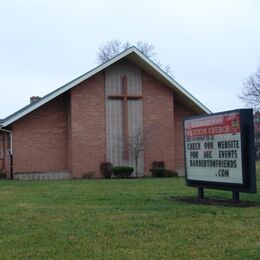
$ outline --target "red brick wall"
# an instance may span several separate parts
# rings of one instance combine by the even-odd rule
[[[105,104],[104,77],[103,72],[101,72],[81,83],[71,90],[71,123],[72,145],[72,165],[73,177],[80,178],[83,174],[94,171],[97,178],[100,177],[100,172],[99,167],[101,162],[105,161],[106,156],[105,155],[106,149],[105,145],[106,141],[105,124]]]
[[[79,178],[84,174],[91,172],[95,172],[95,177],[101,177],[99,167],[101,162],[105,161],[106,157],[105,95],[104,78],[103,71],[77,85],[68,93],[58,97],[20,119],[12,125],[13,135],[14,173],[19,172],[33,172],[58,171],[71,170],[74,178]],[[144,153],[144,167],[146,175],[150,174],[149,170],[153,160],[164,161],[168,169],[175,169],[182,173],[184,168],[183,129],[182,122],[184,117],[196,114],[184,105],[175,100],[173,91],[168,87],[146,73],[142,71],[143,97],[143,120],[144,133],[148,133]]]
[[[67,120],[67,108],[66,110],[67,99],[66,95],[58,97],[23,117],[12,124],[13,136],[13,151],[14,173],[21,172],[34,172],[57,171],[61,171],[68,170],[67,161],[67,156],[68,144],[67,139],[68,135]]]
[[[175,138],[175,168],[178,172],[180,175],[184,175],[184,145],[183,126],[183,119],[186,117],[190,116],[197,115],[196,113],[192,111],[184,105],[179,102],[180,101],[175,100],[174,103],[174,108],[175,114],[174,118]]]
[[[5,171],[5,160],[6,154],[5,141],[6,137],[5,136],[6,134],[0,131],[0,171]]]
[[[10,157],[8,152],[10,145],[8,136],[10,135],[6,132],[0,131],[0,173],[7,174],[9,173],[10,169]]]
[[[170,88],[165,86],[157,80],[146,73],[144,71],[142,75],[143,87],[143,111],[144,129],[144,133],[149,132],[147,142],[145,143],[144,156],[144,162],[145,174],[148,175],[150,174],[149,170],[151,166],[152,160],[164,161],[168,169],[175,169],[174,134],[174,125],[173,121],[174,115],[173,96],[173,92]]]
[[[72,172],[72,133],[71,126],[72,128],[71,119],[71,91],[69,91],[69,94],[67,106],[67,119],[68,137],[68,156],[67,163],[69,171]]]

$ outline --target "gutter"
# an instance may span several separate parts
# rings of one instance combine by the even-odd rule
[[[10,141],[9,155],[10,157],[10,171],[11,179],[13,179],[13,140],[12,131],[10,130],[3,129],[1,125],[0,126],[0,131],[4,132],[9,133]]]

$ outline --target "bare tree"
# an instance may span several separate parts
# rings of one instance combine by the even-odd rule
[[[139,127],[131,137],[130,135],[129,142],[129,147],[130,155],[131,153],[134,158],[135,166],[135,174],[137,178],[138,176],[138,164],[140,155],[143,153],[144,149],[144,133],[142,129],[140,128]]]
[[[248,77],[244,82],[244,86],[242,92],[242,93],[239,97],[240,99],[244,101],[247,106],[251,106],[252,107],[256,110],[259,110],[260,108],[260,65],[259,65],[256,72]]]
[[[124,43],[118,40],[112,40],[103,45],[99,47],[99,49],[97,53],[97,59],[99,63],[103,63],[109,60],[120,53],[121,52],[129,48],[130,47],[130,43],[128,41]]]
[[[135,176],[138,177],[138,173],[139,161],[140,158],[142,153],[143,153],[145,144],[148,142],[152,135],[153,126],[152,128],[151,126],[148,130],[144,131],[142,127],[137,127],[133,133],[129,136],[128,141],[128,145],[127,147],[131,156],[134,160]],[[124,151],[125,147],[124,142],[124,137],[119,135],[118,139],[118,143],[117,148],[121,150],[122,151]]]
[[[112,40],[100,46],[97,53],[97,62],[101,64],[107,61],[129,48],[130,48],[131,44],[129,41],[124,42],[117,40]],[[155,47],[151,44],[142,41],[138,41],[135,45],[138,50],[148,58],[152,60],[155,64],[161,68],[169,75],[173,78],[173,74],[171,69],[169,65],[165,66],[164,70],[163,66],[159,61],[156,60],[156,56]]]
[[[144,131],[142,127],[138,127],[134,132],[129,138],[129,143],[128,143],[130,154],[133,156],[135,165],[135,174],[137,178],[138,176],[138,171],[139,159],[144,150],[144,147],[145,145],[151,137],[152,130],[153,128],[152,127],[149,129],[145,131]]]
[[[118,40],[112,40],[100,46],[98,51],[97,54],[97,59],[99,63],[103,63],[107,61],[122,52],[129,48],[131,46],[130,42],[126,41],[127,42],[122,42]],[[136,46],[140,52],[144,54],[148,58],[152,59],[156,54],[154,50],[154,46],[146,42],[138,41],[136,44]]]
[[[137,49],[143,54],[150,59],[154,59],[156,55],[155,48],[153,45],[149,44],[146,42],[138,41],[136,44]]]
[[[166,65],[164,69],[164,70],[166,73],[167,74],[173,78],[174,78],[174,75],[172,70],[170,66],[168,65]]]

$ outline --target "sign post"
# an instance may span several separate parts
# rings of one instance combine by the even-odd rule
[[[204,188],[200,187],[198,189],[198,198],[199,200],[204,199]]]
[[[185,172],[186,182],[188,186],[198,187],[198,198],[201,199],[204,197],[204,188],[209,188],[227,190],[232,191],[233,195],[232,197],[234,202],[239,202],[239,192],[256,193],[255,157],[253,118],[253,113],[252,109],[242,109],[201,116],[190,117],[184,120],[185,156]]]

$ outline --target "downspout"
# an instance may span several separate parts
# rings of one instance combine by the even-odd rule
[[[10,141],[10,147],[9,151],[10,161],[10,172],[11,178],[13,181],[13,144],[12,135],[12,131],[10,130],[2,129],[0,125],[0,131],[9,133]]]

